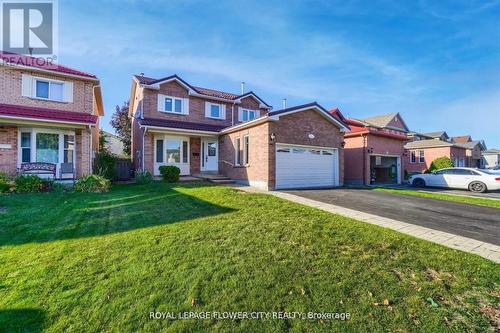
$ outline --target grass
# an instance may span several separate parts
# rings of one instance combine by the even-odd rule
[[[456,195],[422,191],[418,190],[406,189],[379,188],[378,188],[373,189],[377,191],[395,193],[409,195],[427,198],[457,202],[478,205],[491,207],[496,208],[500,208],[500,200],[477,197]]]
[[[231,188],[198,184],[168,185],[156,183],[151,185],[117,185],[107,194],[60,193],[0,196],[0,231],[0,332],[18,332],[109,331],[118,332],[177,331],[204,332],[323,332],[396,331],[400,332],[493,331],[498,322],[500,266],[480,257],[446,248],[385,229],[296,204],[263,194],[247,194]],[[352,318],[347,321],[323,320],[152,320],[148,318],[151,311],[262,311],[349,312]],[[439,306],[432,307],[429,298]]]

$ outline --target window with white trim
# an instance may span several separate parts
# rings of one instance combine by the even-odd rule
[[[242,121],[244,122],[253,120],[257,118],[259,114],[259,111],[255,110],[247,109],[240,108],[239,113],[240,111],[239,117],[240,121]]]
[[[413,149],[410,153],[410,163],[416,163],[416,151],[413,151]]]
[[[74,153],[75,139],[74,135],[64,135],[64,155],[63,159],[64,163],[74,163]]]
[[[183,112],[183,100],[182,98],[178,98],[167,96],[164,99],[164,109],[159,111],[182,114]]]
[[[31,133],[29,132],[22,132],[21,135],[21,152],[22,158],[21,162],[24,163],[30,163],[31,161]]]
[[[35,83],[34,87],[35,91],[34,97],[38,98],[56,101],[63,101],[64,91],[64,83],[56,81],[39,79],[35,79]]]
[[[420,150],[419,153],[419,163],[425,163],[425,157],[424,153],[425,154],[424,150]]]
[[[159,163],[163,163],[163,158],[164,154],[163,147],[163,139],[157,139],[156,142],[156,162]]]
[[[235,166],[241,166],[241,138],[239,137],[238,136],[235,140]]]
[[[206,118],[219,119],[226,119],[226,108],[225,104],[221,103],[221,104],[209,102],[205,102],[205,116]]]
[[[220,105],[215,104],[211,104],[210,107],[210,116],[213,118],[221,118],[221,110]]]
[[[248,165],[249,163],[249,136],[247,135],[248,136],[244,136],[244,144],[243,142],[244,148],[243,161],[244,165]]]

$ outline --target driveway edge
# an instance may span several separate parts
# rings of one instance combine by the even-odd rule
[[[355,219],[364,222],[390,229],[421,239],[429,241],[451,248],[478,255],[496,263],[500,263],[500,246],[453,234],[392,219],[342,207],[317,201],[292,194],[274,191],[267,192],[246,186],[237,186],[236,188],[247,192],[268,194],[297,203],[316,208],[332,213]]]

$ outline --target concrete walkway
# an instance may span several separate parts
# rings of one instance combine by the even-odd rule
[[[479,255],[496,263],[500,263],[500,246],[469,238],[408,223],[363,212],[325,203],[288,193],[273,191],[266,192],[258,189],[246,186],[234,186],[239,189],[248,192],[269,194],[287,200],[326,211],[331,213],[340,215],[394,230],[411,236],[429,241],[458,250]]]

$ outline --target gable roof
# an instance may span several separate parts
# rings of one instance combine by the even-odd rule
[[[426,136],[428,136],[434,138],[439,138],[443,136],[444,134],[445,138],[449,139],[449,138],[448,134],[444,131],[434,131],[436,132],[432,132],[422,133]]]
[[[486,154],[500,154],[500,150],[498,149],[487,149],[489,150],[485,150],[481,153]]]
[[[237,94],[206,88],[191,85],[185,81],[179,76],[176,74],[159,79],[155,79],[141,75],[134,75],[134,78],[141,84],[148,86],[154,86],[159,87],[160,84],[171,81],[176,81],[186,88],[186,89],[192,93],[196,93],[203,96],[216,98],[234,102],[234,101],[239,102],[244,98],[250,96],[257,100],[258,102],[262,104],[261,107],[270,108],[272,107],[268,104],[256,94],[252,91],[242,94]]]
[[[437,139],[429,139],[425,140],[419,140],[410,142],[405,145],[404,148],[409,149],[425,148],[446,147],[450,147],[454,146],[454,144],[447,141],[445,141]]]
[[[455,136],[451,138],[452,142],[461,143],[465,143],[473,141],[470,135],[464,135],[462,136]]]
[[[372,126],[374,126],[384,128],[398,129],[400,130],[407,131],[409,130],[404,121],[398,112],[394,113],[392,113],[374,116],[358,120]],[[396,118],[397,117],[399,117],[403,126],[402,128],[391,126],[389,125],[392,120]]]
[[[96,76],[92,74],[78,70],[65,66],[57,64],[51,64],[47,61],[40,61],[40,58],[18,54],[0,50],[0,57],[2,61],[0,64],[4,63],[10,66],[21,67],[26,67],[31,68],[35,70],[40,70],[44,71],[55,72],[63,74],[77,76],[97,80]]]
[[[469,149],[473,149],[478,145],[480,145],[480,148],[484,150],[486,148],[482,141],[480,140],[473,140],[475,141],[463,142],[454,142],[456,146],[463,147]]]

